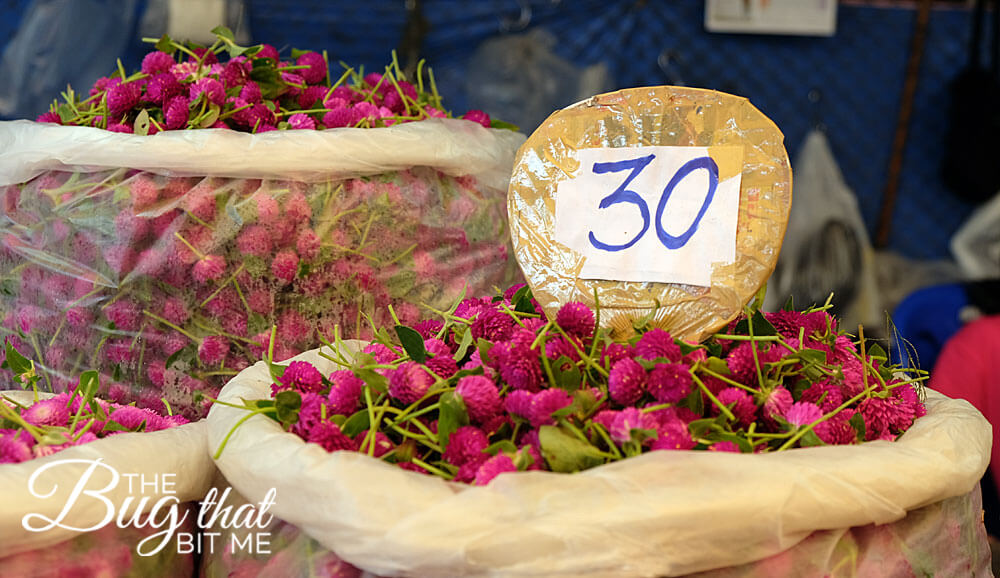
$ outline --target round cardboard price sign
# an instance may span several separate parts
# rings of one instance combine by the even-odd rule
[[[647,87],[602,94],[554,113],[532,134],[518,152],[507,200],[514,251],[535,297],[551,317],[566,302],[581,301],[592,306],[599,300],[601,323],[622,335],[633,331],[633,321],[644,318],[679,337],[699,342],[735,318],[773,272],[785,232],[791,203],[791,171],[780,130],[745,98],[708,90],[677,87]]]

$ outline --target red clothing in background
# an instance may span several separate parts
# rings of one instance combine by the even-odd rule
[[[991,473],[1000,495],[1000,424],[1000,314],[981,318],[968,324],[958,331],[945,345],[930,375],[930,387],[952,398],[962,398],[973,404],[993,426],[994,430],[991,464]]]

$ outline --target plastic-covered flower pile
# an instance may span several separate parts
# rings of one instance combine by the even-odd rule
[[[8,341],[5,345],[5,356],[3,367],[12,371],[15,380],[24,387],[34,389],[36,398],[31,405],[23,405],[5,396],[0,396],[0,463],[18,463],[49,455],[64,449],[118,433],[162,430],[186,423],[187,419],[179,415],[162,415],[152,410],[110,403],[95,397],[99,387],[99,377],[96,371],[84,371],[72,392],[41,399],[37,395],[37,384],[40,378],[33,361],[23,357]]]
[[[220,26],[212,31],[219,39],[209,47],[178,42],[165,35],[142,61],[141,70],[128,75],[120,63],[117,71],[96,81],[84,100],[70,88],[63,95],[64,103],[55,102],[37,121],[80,126],[92,126],[116,132],[149,135],[165,130],[220,128],[257,133],[281,129],[315,129],[349,127],[378,127],[436,117],[448,117],[428,69],[429,85],[425,90],[422,69],[418,71],[415,85],[405,80],[396,62],[381,72],[365,74],[347,66],[339,78],[332,79],[326,53],[292,50],[291,59],[285,62],[273,46],[265,44],[249,47],[237,46],[231,31]],[[505,122],[493,121],[483,111],[471,110],[461,117],[488,127],[515,128]],[[220,62],[220,55],[230,57]]]
[[[360,451],[407,469],[462,482],[486,484],[500,473],[538,469],[572,473],[653,450],[699,450],[756,453],[819,445],[895,439],[926,411],[915,387],[926,377],[900,372],[879,345],[846,335],[823,307],[763,313],[753,307],[721,333],[698,345],[675,340],[667,331],[637,321],[635,335],[627,340],[614,340],[599,324],[599,313],[580,303],[568,303],[549,321],[540,312],[526,287],[516,285],[497,298],[469,299],[411,326],[396,324],[394,335],[383,329],[355,360],[337,354],[338,346],[323,350],[323,354],[343,367],[327,375],[308,362],[294,361],[285,366],[271,364],[273,399],[244,402],[251,414],[268,414],[293,433],[330,451]]]

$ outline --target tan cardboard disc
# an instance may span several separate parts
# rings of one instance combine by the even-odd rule
[[[792,195],[791,171],[781,132],[775,124],[744,98],[710,90],[663,86],[628,89],[600,95],[553,113],[527,140],[518,152],[508,193],[508,211],[515,255],[538,302],[551,318],[563,303],[578,301],[594,306],[595,289],[600,303],[601,326],[611,327],[617,336],[632,333],[632,322],[652,313],[651,323],[689,341],[701,341],[733,320],[773,273],[787,225]],[[741,146],[743,151],[735,256],[734,262],[713,264],[710,287],[654,282],[624,282],[579,278],[586,257],[554,240],[556,191],[560,182],[573,177],[579,168],[575,150],[600,147],[616,148],[639,146]]]

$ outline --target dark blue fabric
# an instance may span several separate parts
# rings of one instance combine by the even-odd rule
[[[898,337],[904,340],[916,350],[916,360],[922,369],[931,370],[943,346],[962,326],[959,314],[962,308],[969,304],[967,292],[962,284],[947,284],[923,288],[915,291],[902,300],[893,313],[892,319],[898,333]]]

